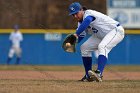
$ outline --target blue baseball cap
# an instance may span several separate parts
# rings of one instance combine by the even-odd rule
[[[20,27],[16,24],[15,26],[14,24],[14,29],[18,30],[19,28]]]
[[[69,7],[69,15],[75,14],[76,13],[80,11],[82,7],[80,3],[76,2],[72,3]]]

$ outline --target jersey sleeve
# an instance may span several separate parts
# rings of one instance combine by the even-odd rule
[[[93,14],[93,10],[86,10],[84,15],[83,18],[84,19],[88,16],[92,16],[92,17],[96,18],[95,14],[94,17]]]
[[[12,40],[12,34],[14,33],[11,33],[9,37],[9,40]]]
[[[23,36],[20,32],[20,41],[23,41]]]
[[[77,29],[76,34],[79,36],[83,31],[87,29],[87,28],[93,20],[94,20],[96,19],[92,16],[87,16],[83,21],[79,27]]]
[[[78,37],[78,43],[80,43],[86,35],[86,32],[84,30]]]

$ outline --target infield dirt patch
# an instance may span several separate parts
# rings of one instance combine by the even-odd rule
[[[83,68],[78,66],[31,66],[1,66],[0,69],[0,93],[140,93],[140,68],[135,66],[121,67],[122,66],[114,67],[105,70],[104,74],[103,72],[104,78],[103,76],[104,81],[102,83],[92,82],[81,82],[77,81],[79,80],[83,77],[84,73]]]
[[[41,80],[43,79],[48,80],[78,80],[82,78],[84,74],[83,72],[77,71],[0,71],[0,79],[26,79]],[[104,72],[104,76],[103,79],[106,80],[140,80],[140,72]]]

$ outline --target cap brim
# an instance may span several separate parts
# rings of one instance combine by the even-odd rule
[[[79,12],[80,11],[76,11],[68,14],[70,15],[68,16],[75,14]]]

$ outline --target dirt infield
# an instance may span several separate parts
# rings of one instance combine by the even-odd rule
[[[74,71],[0,71],[0,79],[14,79],[18,80],[17,79],[34,80],[45,80],[43,79],[48,80],[79,80],[84,74],[83,72],[77,71],[78,72]],[[104,76],[103,79],[106,80],[140,80],[140,72],[104,72]]]
[[[102,83],[94,82],[79,82],[78,80],[82,78],[84,74],[83,68],[80,66],[2,66],[4,65],[0,66],[0,93],[140,93],[140,67],[138,66],[115,66],[107,68],[104,73],[104,78],[103,76],[104,81]]]

